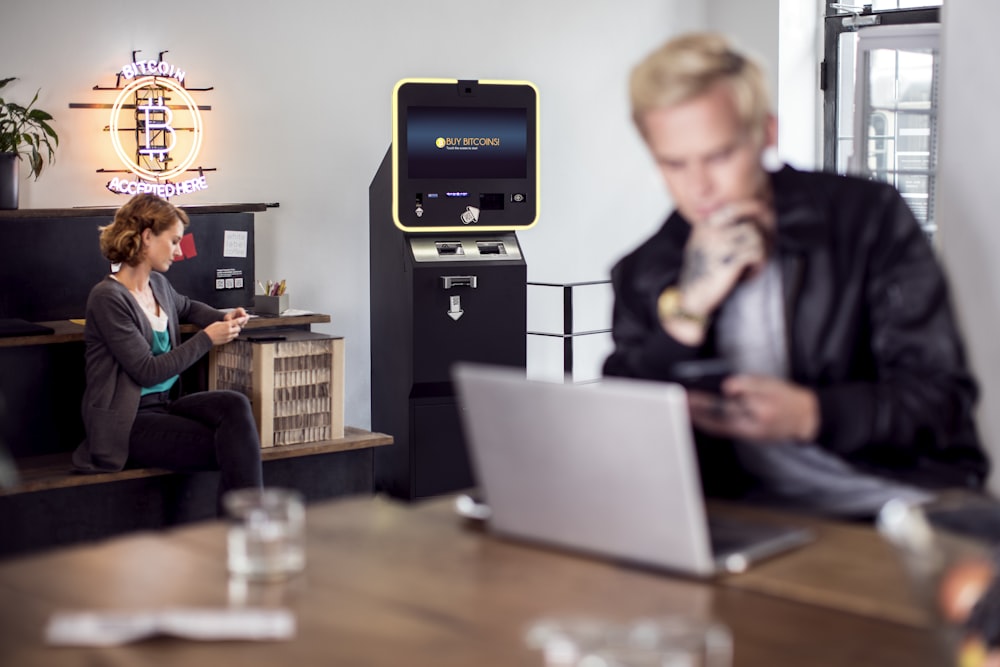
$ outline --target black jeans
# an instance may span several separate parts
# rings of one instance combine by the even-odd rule
[[[127,467],[159,467],[182,472],[208,470],[220,470],[219,499],[227,490],[262,486],[262,469],[259,439],[249,400],[243,394],[233,391],[222,390],[200,392],[183,396],[173,401],[158,401],[156,397],[144,397],[131,430]]]

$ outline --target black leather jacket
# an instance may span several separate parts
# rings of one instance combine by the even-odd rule
[[[926,487],[981,488],[989,467],[978,440],[972,413],[979,392],[966,364],[963,344],[952,313],[946,280],[928,241],[896,189],[881,183],[785,168],[771,176],[778,222],[775,248],[782,272],[791,381],[814,389],[819,401],[821,425],[817,443],[867,471]],[[613,326],[614,351],[605,362],[604,374],[670,381],[672,365],[679,360],[714,357],[714,336],[711,328],[703,346],[696,348],[680,344],[662,330],[655,312],[659,292],[677,281],[690,226],[676,211],[658,232],[613,267],[612,276],[615,295]],[[708,493],[734,496],[753,483],[744,476],[726,443],[697,435],[703,479]]]

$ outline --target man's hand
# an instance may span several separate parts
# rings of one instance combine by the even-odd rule
[[[721,396],[692,390],[688,394],[689,406],[693,423],[697,428],[711,435],[747,441],[773,442],[813,442],[818,434],[820,423],[818,399],[812,390],[777,378],[751,375],[734,375],[723,381]]]
[[[678,340],[689,345],[699,345],[704,337],[704,326],[692,326],[690,320],[696,318],[706,321],[743,277],[761,269],[766,261],[768,249],[766,239],[774,225],[774,214],[768,206],[758,200],[747,200],[723,206],[706,220],[694,223],[684,254],[684,260],[678,284],[680,310],[687,314],[685,318],[663,318],[661,323],[666,331]]]
[[[768,206],[758,200],[746,200],[724,206],[704,221],[694,225],[686,247],[679,285],[685,297],[684,302],[686,309],[704,315],[713,312],[745,275],[761,269],[766,261],[767,251],[765,236],[774,227],[774,214]]]

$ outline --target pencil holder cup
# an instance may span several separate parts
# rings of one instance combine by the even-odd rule
[[[274,296],[256,295],[254,298],[254,311],[260,315],[279,315],[289,308],[289,295],[284,294],[279,296]]]

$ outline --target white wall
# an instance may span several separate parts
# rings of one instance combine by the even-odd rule
[[[777,105],[779,120],[779,154],[785,162],[802,169],[819,169],[822,162],[822,95],[819,89],[819,65],[823,56],[823,23],[821,19],[825,3],[821,0],[781,0],[778,21],[778,68]]]
[[[778,150],[783,161],[803,169],[816,168],[821,161],[821,96],[818,87],[818,74],[822,51],[822,26],[823,0],[758,0],[754,3],[743,0],[706,0],[706,26],[729,36],[736,46],[755,56],[765,69],[779,123]]]
[[[106,111],[69,110],[69,102],[110,102],[109,94],[90,90],[95,84],[113,85],[115,74],[137,48],[145,59],[169,49],[166,59],[188,70],[188,86],[215,86],[199,99],[214,110],[205,114],[207,139],[200,163],[219,170],[208,175],[210,190],[177,203],[279,202],[281,207],[257,215],[257,272],[260,277],[286,278],[293,306],[332,314],[332,324],[317,329],[344,335],[347,341],[347,422],[360,427],[369,426],[368,219],[367,186],[390,142],[390,100],[393,83],[406,76],[531,79],[540,88],[542,109],[542,211],[538,227],[520,234],[531,280],[574,281],[604,278],[612,263],[659,224],[668,202],[629,120],[625,83],[630,66],[667,36],[704,25],[705,11],[699,4],[673,0],[631,0],[627,3],[568,0],[487,2],[483,0],[379,0],[323,3],[306,0],[265,3],[177,1],[164,8],[102,0],[68,4],[59,0],[11,0],[3,11],[4,37],[0,42],[1,75],[23,79],[3,91],[3,97],[25,101],[40,87],[40,106],[54,114],[61,141],[56,163],[39,181],[21,183],[21,208],[117,205],[123,201],[101,189],[107,178],[94,170],[118,167],[108,147]]]
[[[997,222],[996,156],[1000,154],[1000,128],[994,119],[995,110],[1000,102],[1000,86],[996,85],[995,64],[1000,56],[994,28],[1000,20],[1000,5],[969,0],[948,0],[943,9],[940,138],[937,201],[938,238],[965,333],[973,368],[979,379],[982,393],[978,414],[980,434],[995,463],[989,486],[994,493],[1000,492],[1000,349],[997,343],[997,331],[1000,326],[1000,263],[996,259],[1000,246],[1000,226]]]
[[[778,33],[779,19],[779,0],[756,0],[750,3],[743,0],[707,0],[706,5],[706,23],[709,28],[729,36],[737,47],[751,54],[763,65],[771,87],[772,97],[777,100],[777,88],[779,80],[778,55],[779,47]]]

